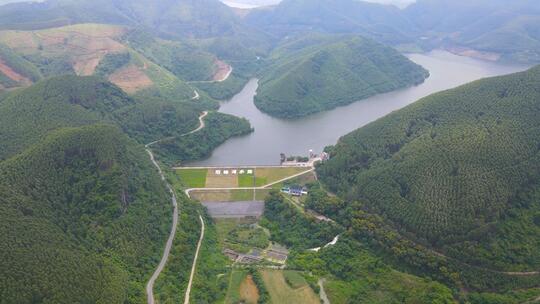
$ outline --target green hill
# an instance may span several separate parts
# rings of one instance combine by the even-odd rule
[[[427,76],[428,72],[391,48],[386,47],[371,40],[357,36],[331,36],[311,35],[285,44],[273,51],[272,63],[262,74],[255,102],[256,106],[263,111],[275,116],[288,118],[305,116],[314,113],[327,110],[378,94],[422,83]]]
[[[76,127],[106,121],[112,123],[115,119],[113,112],[121,108],[135,103],[134,101],[113,85],[94,77],[63,76],[43,81],[26,89],[14,92],[0,103],[0,136],[3,142],[0,151],[0,159],[4,159],[21,151],[43,138],[48,132],[64,127]]]
[[[341,138],[335,147],[330,148],[331,159],[318,169],[319,176],[331,189],[350,201],[359,201],[349,207],[354,220],[355,216],[362,217],[360,210],[378,214],[400,232],[418,243],[430,246],[439,252],[467,264],[497,271],[537,271],[540,266],[540,198],[540,97],[540,66],[522,73],[482,80],[451,90],[432,95]],[[500,275],[502,272],[492,272],[492,276]]]
[[[143,150],[114,127],[102,125],[60,130],[52,133],[42,141],[14,157],[0,164],[0,225],[2,246],[0,250],[2,279],[1,299],[7,303],[145,303],[144,284],[158,261],[168,232],[170,216],[170,201],[158,175]]]

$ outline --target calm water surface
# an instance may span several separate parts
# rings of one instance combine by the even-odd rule
[[[457,56],[443,51],[435,51],[427,54],[415,54],[407,55],[410,59],[426,68],[430,73],[430,77],[422,84],[418,86],[372,97],[329,111],[294,120],[287,120],[274,118],[263,113],[254,106],[253,101],[257,87],[257,80],[251,80],[240,93],[227,102],[222,103],[220,111],[249,119],[255,130],[253,134],[231,139],[216,149],[209,159],[189,164],[191,166],[199,165],[208,166],[231,165],[270,165],[279,164],[280,152],[289,155],[307,155],[310,148],[319,153],[325,146],[335,144],[340,137],[379,118],[408,105],[430,94],[455,87],[474,80],[526,70],[527,66],[501,64]]]

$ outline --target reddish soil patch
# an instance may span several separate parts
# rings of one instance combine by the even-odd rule
[[[251,275],[248,275],[241,284],[239,292],[240,292],[240,298],[246,302],[244,303],[251,304],[256,304],[259,298],[259,293]]]
[[[118,70],[109,77],[110,81],[118,86],[127,93],[130,94],[136,93],[136,92],[141,90],[152,86],[153,84],[152,80],[138,67],[134,65],[130,65]]]
[[[501,55],[496,53],[486,52],[460,47],[448,47],[445,49],[451,53],[461,56],[490,61],[497,61],[500,59]]]
[[[23,76],[16,72],[10,67],[0,58],[0,72],[2,73],[12,80],[16,82],[18,82],[27,85],[31,83],[30,79],[27,78]]]
[[[214,63],[216,67],[216,71],[214,73],[213,77],[213,81],[221,82],[226,80],[230,75],[232,72],[232,67],[226,63],[220,60],[216,59]]]

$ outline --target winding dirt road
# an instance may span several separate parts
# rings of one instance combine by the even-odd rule
[[[147,283],[146,287],[147,301],[148,304],[155,304],[153,289],[155,282],[163,270],[168,260],[174,239],[178,224],[178,207],[176,195],[171,185],[167,182],[164,174],[161,168],[155,159],[154,155],[150,148],[153,145],[160,142],[160,140],[147,144],[145,147],[154,166],[156,167],[161,178],[171,195],[171,199],[173,207],[173,220],[170,234],[165,246],[161,260],[153,274]],[[202,239],[204,235],[204,222],[201,216],[200,218],[202,225],[202,231],[201,238],[198,245],[196,254],[188,287],[188,291],[186,291],[187,298],[189,303],[189,293],[191,286],[195,265]],[[199,126],[195,129],[178,137],[180,137],[195,133],[201,130],[205,127],[204,118],[209,114],[205,110],[199,118]]]
[[[199,215],[199,217],[201,224],[201,232],[199,240],[197,246],[193,262],[190,276],[187,288],[186,289],[185,295],[184,304],[189,304],[191,290],[194,277],[196,270],[197,261],[199,256],[199,252],[202,244],[203,238],[204,240],[205,226],[204,221],[201,215]]]

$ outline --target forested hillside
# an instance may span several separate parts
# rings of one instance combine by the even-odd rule
[[[152,97],[137,99],[131,98],[116,86],[100,78],[91,76],[81,77],[66,75],[45,80],[25,89],[8,94],[0,103],[0,138],[4,143],[0,148],[0,161],[19,152],[38,141],[50,131],[65,127],[74,127],[104,122],[116,125],[141,144],[147,143],[166,138],[170,144],[183,145],[179,140],[186,141],[179,136],[194,129],[199,125],[198,117],[201,112],[208,109],[208,104],[187,103],[171,101],[162,98]],[[230,137],[243,134],[251,130],[250,123],[243,119],[219,113],[211,113],[209,121],[212,127],[204,131],[206,135],[203,139],[191,139],[191,147],[197,142],[196,147],[190,148],[206,151],[202,154],[185,151],[165,149],[159,153],[171,161],[194,160],[206,155]]]
[[[156,264],[168,231],[170,215],[170,201],[158,176],[144,151],[114,127],[102,125],[60,130],[52,133],[42,141],[9,160],[0,163],[1,238],[3,245],[0,250],[2,272],[0,298],[6,303],[144,303],[144,283]]]
[[[275,50],[272,54],[270,66],[264,70],[255,99],[256,106],[263,111],[275,116],[288,118],[299,117],[345,105],[376,94],[387,92],[401,88],[419,84],[429,75],[427,71],[394,50],[368,39],[357,36],[341,36],[309,35],[284,44]]]
[[[3,277],[0,298],[7,303],[51,302],[56,303],[145,303],[144,285],[159,259],[170,224],[170,197],[143,148],[143,144],[165,138],[174,143],[186,133],[200,126],[198,117],[207,104],[198,104],[168,101],[157,97],[141,100],[132,98],[113,84],[101,78],[92,76],[82,77],[67,75],[43,80],[32,86],[9,93],[0,99],[0,139],[2,143],[0,151],[0,216],[3,247],[1,251]],[[188,139],[191,144],[195,142],[207,153],[230,137],[250,130],[249,121],[218,113],[211,113],[203,137]],[[165,150],[159,154],[174,160],[201,157],[182,150],[169,152]]]
[[[329,187],[351,202],[358,201],[351,208],[378,214],[407,237],[465,263],[499,271],[538,271],[540,264],[540,207],[539,203],[540,175],[540,66],[522,73],[478,81],[455,89],[432,95],[350,134],[342,138],[335,147],[330,148],[331,159],[318,169],[319,176]]]

